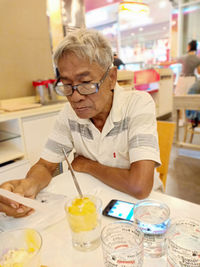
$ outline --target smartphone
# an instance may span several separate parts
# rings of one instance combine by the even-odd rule
[[[110,201],[103,211],[103,215],[111,217],[120,219],[129,221],[133,221],[134,220],[133,217],[134,205],[136,204],[128,202],[120,200],[119,200],[114,199]]]

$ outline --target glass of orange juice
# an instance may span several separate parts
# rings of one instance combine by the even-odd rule
[[[84,198],[76,197],[68,200],[65,205],[65,209],[69,226],[71,230],[72,238],[72,243],[75,249],[83,251],[88,251],[92,250],[96,248],[100,245],[101,221],[101,212],[102,202],[98,197],[90,195],[86,195],[82,197]]]

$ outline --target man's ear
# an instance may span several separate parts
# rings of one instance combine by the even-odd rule
[[[109,75],[111,87],[111,89],[114,89],[117,81],[117,66],[116,68],[115,66],[111,68],[110,71]]]

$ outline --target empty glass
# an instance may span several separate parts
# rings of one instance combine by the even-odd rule
[[[169,229],[167,236],[167,259],[170,267],[196,267],[200,266],[200,221],[192,219],[178,219],[173,221]]]
[[[141,267],[143,263],[143,238],[144,236],[142,232],[138,229],[136,224],[129,222],[123,221],[107,224],[103,229],[101,235],[102,247],[104,258],[104,263],[106,267],[116,267],[114,266],[121,267]]]

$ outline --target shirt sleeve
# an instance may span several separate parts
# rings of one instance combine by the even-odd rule
[[[155,104],[153,99],[148,93],[144,92],[140,92],[137,96],[137,100],[133,103],[129,109],[129,116],[130,118],[128,134],[129,144],[129,151],[130,163],[135,162],[141,160],[151,160],[156,162],[156,167],[160,165],[160,157],[158,141],[157,130],[157,125],[155,111]]]
[[[69,127],[67,114],[69,113],[68,109],[66,105],[62,111],[59,114],[56,120],[52,130],[49,136],[48,137],[47,141],[41,154],[41,158],[42,158],[50,162],[57,163],[58,163],[64,160],[64,157],[62,149],[64,148],[67,154],[69,154],[73,148],[72,139],[72,138]]]

